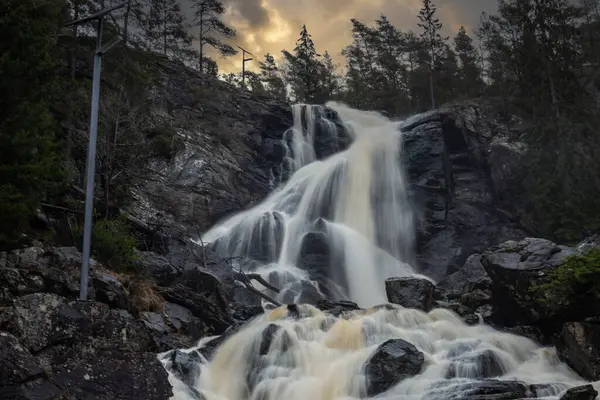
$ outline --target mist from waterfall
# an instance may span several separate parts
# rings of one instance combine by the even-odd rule
[[[287,155],[282,170],[289,172],[281,186],[261,203],[218,224],[201,238],[222,256],[239,256],[245,266],[281,288],[278,298],[282,303],[304,303],[310,287],[324,297],[354,300],[367,310],[347,311],[336,317],[307,304],[267,310],[227,338],[217,349],[210,361],[203,359],[191,388],[170,373],[175,400],[351,400],[370,398],[364,366],[381,344],[391,339],[402,339],[415,346],[425,357],[420,373],[402,380],[375,398],[390,400],[438,400],[481,399],[478,385],[495,380],[521,385],[522,397],[555,399],[569,387],[586,383],[557,358],[555,349],[542,347],[526,338],[495,330],[482,323],[470,326],[450,310],[435,309],[427,313],[386,303],[384,284],[387,277],[413,275],[414,225],[402,163],[402,136],[400,124],[375,113],[354,110],[340,104],[329,103],[340,119],[337,123],[326,117],[324,107],[298,105],[294,107],[294,126],[283,136]],[[324,271],[317,271],[301,256],[308,237],[328,246],[330,257]],[[326,157],[319,157],[321,150],[315,143],[325,138],[332,148],[339,142],[340,123],[351,138],[351,146]],[[172,371],[171,358],[166,353],[161,359],[167,371]],[[190,353],[202,348],[209,339],[203,339],[196,348],[183,350]]]
[[[294,110],[294,126],[286,133],[284,143],[287,149],[286,164],[293,173],[283,185],[257,206],[234,216],[213,228],[202,237],[204,243],[213,244],[216,251],[224,257],[239,257],[256,262],[250,268],[274,285],[283,284],[277,299],[284,302],[302,302],[302,292],[307,286],[300,286],[298,282],[307,282],[327,297],[348,298],[365,307],[385,302],[384,282],[387,277],[412,275],[414,233],[413,216],[408,202],[407,187],[401,161],[402,139],[399,124],[376,113],[361,112],[336,103],[327,104],[338,114],[352,140],[349,148],[318,161],[315,143],[317,133],[329,137],[334,145],[338,134],[336,125],[324,117],[324,108],[320,106],[295,105]],[[333,262],[320,275],[327,275],[329,287],[325,288],[299,262],[304,237],[311,232],[320,232],[328,243]],[[257,249],[267,249],[257,256]]]

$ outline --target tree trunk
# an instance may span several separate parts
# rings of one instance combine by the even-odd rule
[[[200,21],[199,42],[199,47],[200,45],[199,54],[199,69],[200,73],[204,73],[203,52],[204,41],[203,34],[203,26],[204,8],[204,4],[202,4],[200,12]]]
[[[124,17],[123,35],[123,39],[124,45],[127,45],[128,39],[128,34],[129,20],[131,12],[131,2],[134,0],[130,0],[129,2],[128,0],[126,11]]]

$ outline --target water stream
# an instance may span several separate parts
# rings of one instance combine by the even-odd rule
[[[285,306],[267,311],[227,339],[218,349],[211,361],[202,363],[192,389],[171,375],[176,400],[198,399],[200,394],[209,400],[341,400],[367,398],[368,382],[364,373],[364,365],[382,343],[390,339],[403,339],[411,343],[424,355],[421,373],[403,380],[376,398],[385,399],[426,399],[431,400],[505,398],[517,397],[477,397],[478,390],[490,379],[525,382],[523,398],[555,398],[568,387],[586,383],[558,359],[554,349],[541,347],[529,339],[497,331],[483,324],[468,326],[452,311],[435,309],[428,313],[396,306],[376,307],[386,301],[384,281],[391,276],[413,276],[415,228],[401,156],[402,142],[401,124],[374,113],[354,110],[340,104],[330,103],[341,119],[337,123],[327,118],[322,106],[294,106],[294,125],[283,138],[287,154],[285,165],[290,172],[290,177],[263,202],[222,222],[206,233],[201,239],[222,255],[239,257],[240,267],[260,274],[272,284],[281,288],[280,293],[269,293],[282,303],[304,303],[320,298],[350,299],[367,310],[348,312],[336,318],[305,303],[293,315]],[[338,146],[340,135],[350,135],[351,146],[319,160],[315,141],[325,138],[332,147]],[[191,353],[205,344],[205,339],[194,349],[184,350]],[[315,253],[327,261],[315,262]],[[167,357],[163,361],[168,370],[171,366]]]

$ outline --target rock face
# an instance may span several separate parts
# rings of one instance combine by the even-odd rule
[[[0,385],[0,395],[8,399],[53,398],[120,399],[165,399],[172,395],[165,371],[158,361],[155,353],[157,349],[150,330],[124,310],[112,310],[105,304],[93,302],[70,302],[66,299],[52,294],[35,293],[19,297],[13,305],[0,314],[0,354],[2,358],[1,368],[5,368]]]
[[[135,275],[113,273],[92,260],[90,271],[89,302],[78,301],[81,254],[75,248],[50,248],[33,247],[0,254],[0,397],[10,399],[32,399],[45,393],[51,398],[122,399],[167,399],[172,392],[164,369],[157,358],[157,352],[193,346],[200,338],[225,332],[231,326],[256,315],[260,310],[250,310],[233,299],[234,276],[232,271],[207,249],[205,267],[198,267],[198,261],[182,254],[168,258],[153,253],[139,252]],[[186,369],[191,364],[179,357],[179,373],[188,377],[194,374]],[[213,269],[220,275],[212,274]]]
[[[390,339],[379,346],[375,352],[367,362],[364,367],[364,371],[367,381],[367,394],[370,398],[387,390],[402,380],[420,373],[424,362],[424,356],[415,346],[410,343],[400,339]]]
[[[405,160],[409,179],[412,186],[412,196],[420,226],[417,243],[418,261],[422,272],[437,281],[463,264],[470,255],[507,240],[524,238],[525,234],[517,222],[522,207],[520,201],[522,172],[526,169],[523,145],[511,138],[511,134],[500,124],[494,122],[494,118],[486,114],[485,108],[477,105],[468,104],[423,114],[410,118],[403,123]]]
[[[594,381],[600,380],[600,321],[591,319],[590,320],[581,322],[569,322],[564,325],[556,342],[556,346],[560,357],[566,362],[580,375],[587,380]]]
[[[429,281],[424,279],[405,277],[399,278],[391,278],[386,280],[385,285],[387,297],[390,303],[398,304],[404,307],[419,309],[425,311],[430,311],[434,304],[434,290],[435,286]]]

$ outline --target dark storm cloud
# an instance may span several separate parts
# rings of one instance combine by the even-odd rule
[[[244,18],[252,28],[260,27],[268,25],[269,21],[269,15],[267,11],[263,6],[261,0],[227,0],[226,3],[232,6],[234,12],[239,12],[240,16]]]

